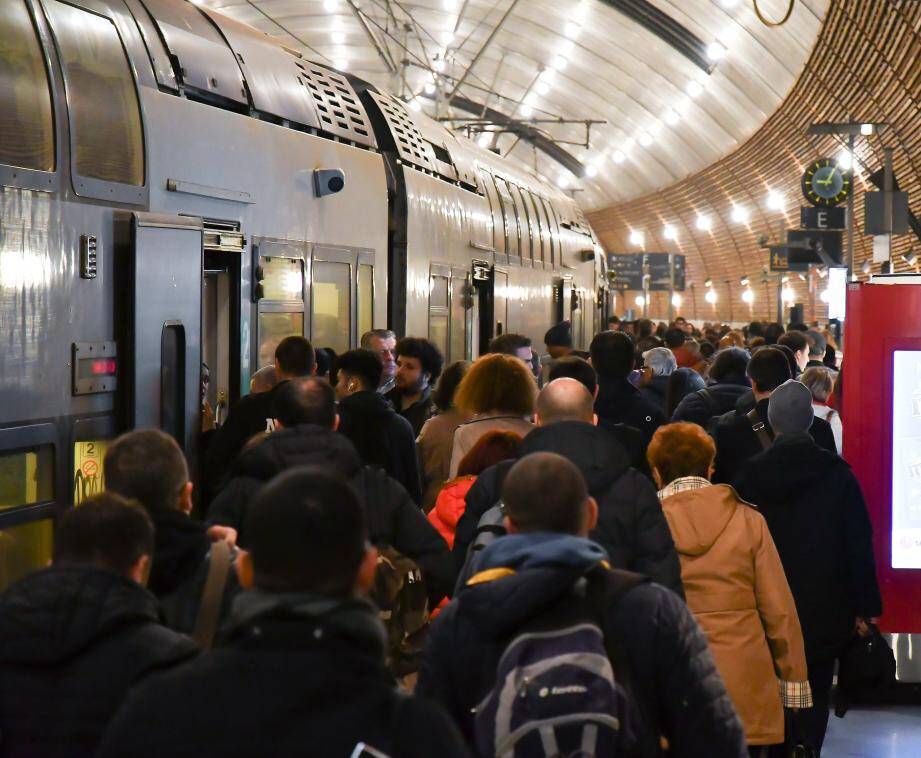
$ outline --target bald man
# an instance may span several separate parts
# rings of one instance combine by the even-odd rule
[[[678,557],[655,488],[647,478],[630,466],[630,459],[624,448],[610,432],[598,426],[591,394],[580,381],[562,377],[547,384],[538,396],[536,415],[537,429],[528,434],[521,445],[520,458],[535,452],[556,453],[574,464],[584,477],[590,494],[598,504],[598,521],[589,536],[605,548],[614,566],[643,574],[683,596]],[[510,467],[509,461],[483,471],[467,495],[465,512],[458,523],[454,549],[455,562],[462,568],[481,516],[499,500],[499,487]]]

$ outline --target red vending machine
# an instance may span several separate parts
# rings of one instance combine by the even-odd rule
[[[899,680],[921,682],[921,277],[914,275],[886,275],[873,277],[868,284],[850,283],[847,290],[843,376],[843,454],[861,483],[874,529],[874,549],[884,606],[880,628],[892,635],[892,644],[899,666]]]

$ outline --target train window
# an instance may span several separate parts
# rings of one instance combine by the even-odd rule
[[[263,271],[262,288],[263,298],[270,300],[303,300],[303,260],[295,258],[273,257],[261,257],[260,262]]]
[[[75,505],[81,504],[88,498],[104,490],[104,476],[103,461],[110,441],[104,439],[79,441],[74,444],[73,496]]]
[[[98,180],[137,186],[144,185],[143,135],[139,102],[132,73],[116,27],[111,19],[57,0],[50,0],[47,5],[64,72],[72,131],[75,137],[75,169],[77,175]]]
[[[450,361],[465,360],[467,349],[467,306],[470,296],[467,291],[468,281],[466,276],[455,275],[452,279],[452,289],[450,303],[451,320],[450,331]]]
[[[522,192],[528,207],[531,224],[532,236],[532,244],[534,252],[534,261],[542,263],[544,260],[544,222],[538,209],[538,200],[529,190],[523,189]]]
[[[54,462],[53,446],[49,444],[12,452],[0,452],[0,511],[32,504],[53,500]]]
[[[503,214],[506,231],[506,244],[508,255],[520,257],[521,253],[520,241],[521,237],[514,200],[506,180],[496,176],[496,182]]]
[[[274,364],[274,356],[276,347],[281,340],[289,336],[304,336],[303,312],[259,312],[258,332],[259,336],[258,363],[259,368]]]
[[[548,200],[544,200],[550,222],[552,255],[555,253],[554,265],[559,268],[562,264],[562,241],[558,217],[552,203]]]
[[[0,14],[0,163],[31,170],[51,171],[55,169],[54,127],[49,83],[42,52],[24,0],[11,0]]]
[[[533,261],[533,243],[531,231],[531,227],[532,221],[531,217],[532,213],[525,199],[524,191],[519,187],[515,185],[510,185],[515,204],[520,226],[521,244],[521,252],[522,258]]]
[[[449,337],[449,277],[441,275],[431,275],[430,280],[429,307],[429,340],[437,346],[443,355],[448,355]]]
[[[186,338],[184,325],[177,323],[167,323],[161,328],[160,384],[160,426],[163,431],[173,436],[181,446],[185,440],[185,378]]]
[[[484,174],[484,181],[485,193],[489,202],[490,210],[489,218],[493,244],[496,254],[505,255],[507,251],[506,243],[507,239],[507,229],[505,229],[504,214],[499,198],[494,177],[490,174]],[[497,215],[501,220],[502,227],[497,229],[496,220]]]
[[[346,263],[315,260],[313,265],[311,306],[312,320],[311,339],[316,346],[330,347],[339,354],[350,349],[351,321],[351,266]]]
[[[541,235],[543,255],[543,259],[545,263],[553,264],[553,242],[550,230],[550,222],[545,202],[539,195],[533,195],[533,199],[536,206],[541,227]]]
[[[0,591],[30,572],[46,567],[51,562],[53,546],[54,524],[53,519],[40,519],[0,530]]]
[[[362,335],[373,328],[374,286],[373,278],[374,270],[372,265],[360,264],[358,268],[358,284],[357,288],[358,308],[358,333]]]

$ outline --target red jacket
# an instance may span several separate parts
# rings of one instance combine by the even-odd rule
[[[453,548],[457,524],[466,507],[465,497],[476,480],[476,476],[468,475],[449,480],[443,487],[439,493],[434,506],[427,516],[429,520],[447,542],[449,547]]]

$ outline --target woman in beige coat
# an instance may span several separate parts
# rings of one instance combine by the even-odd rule
[[[743,723],[752,756],[784,755],[784,708],[803,708],[811,706],[803,639],[795,604],[779,557],[765,520],[754,507],[741,500],[729,485],[710,485],[715,449],[712,439],[697,424],[677,423],[658,428],[650,443],[647,455],[654,476],[661,489],[659,496],[678,552],[687,603],[706,634],[718,668]]]
[[[534,427],[532,420],[537,389],[533,374],[519,358],[502,354],[488,354],[478,359],[468,371],[457,390],[455,405],[460,411],[470,415],[470,420],[458,427],[454,433],[453,447],[450,468],[450,478],[455,477],[460,462],[484,434],[495,430],[513,432],[524,438]]]

